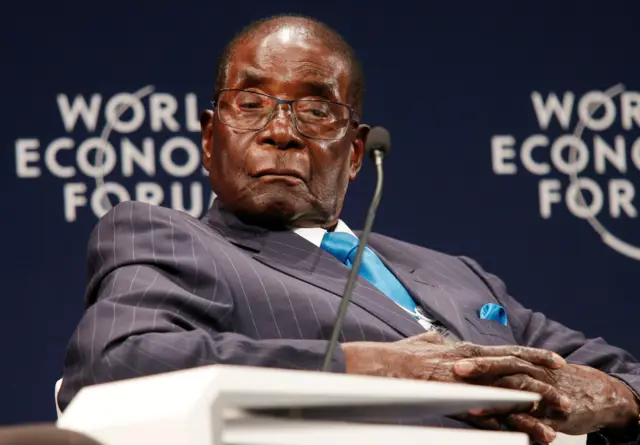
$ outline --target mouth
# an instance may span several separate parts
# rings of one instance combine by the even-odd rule
[[[302,174],[298,171],[290,169],[265,169],[252,176],[256,178],[268,180],[281,180],[292,183],[300,183],[306,181]]]

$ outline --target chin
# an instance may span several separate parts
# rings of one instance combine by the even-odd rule
[[[253,196],[235,207],[234,212],[240,219],[246,223],[274,229],[284,229],[290,226],[299,216],[307,213],[312,206],[289,194],[287,196],[282,193],[278,195],[266,195]]]
[[[226,196],[218,195],[229,210],[233,212],[239,219],[248,224],[255,225],[275,230],[287,229],[293,226],[322,224],[331,218],[332,212],[328,212],[318,199],[305,187],[290,187],[279,183],[275,184],[253,183],[242,189],[236,189],[235,193]]]
[[[279,221],[283,225],[287,226],[301,215],[308,213],[312,207],[306,202],[292,195],[284,196],[281,194],[280,196],[270,197],[266,197],[266,199],[261,199],[257,204],[260,213],[264,218],[274,222]]]

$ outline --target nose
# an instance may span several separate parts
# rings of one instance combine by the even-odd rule
[[[258,143],[266,145],[270,145],[275,148],[283,150],[297,148],[299,149],[304,147],[303,139],[295,127],[293,120],[292,111],[288,105],[277,106],[275,111],[275,115],[260,133],[258,139]]]

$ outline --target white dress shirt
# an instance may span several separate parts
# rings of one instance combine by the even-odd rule
[[[325,229],[317,227],[310,228],[297,228],[292,231],[301,236],[318,247],[320,247],[324,236],[327,231]],[[354,236],[356,236],[342,220],[338,220],[337,225],[333,232],[341,232],[348,233]]]

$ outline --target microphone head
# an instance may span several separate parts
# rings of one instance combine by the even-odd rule
[[[375,152],[379,152],[383,157],[388,155],[390,150],[390,133],[385,128],[377,126],[371,129],[367,138],[365,149],[366,154],[373,158]]]

